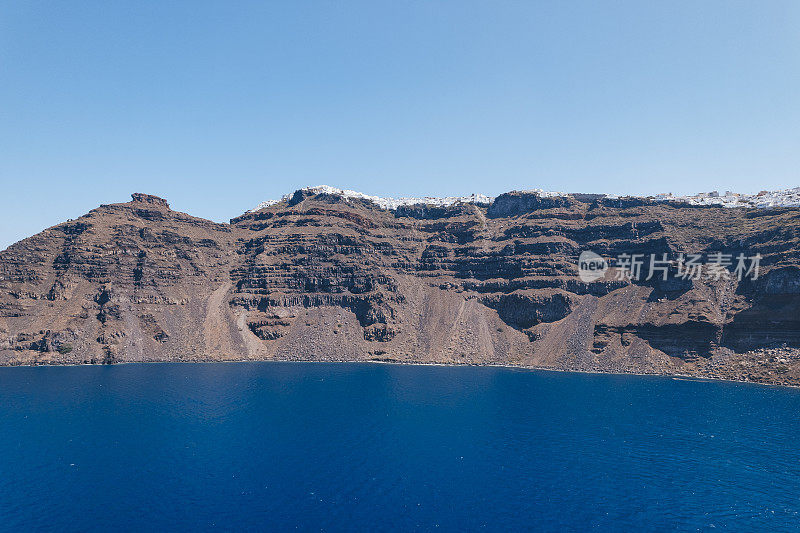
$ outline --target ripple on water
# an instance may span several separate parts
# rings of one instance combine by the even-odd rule
[[[473,529],[486,525],[495,529],[683,528],[795,529],[800,508],[800,390],[641,376],[615,376],[524,371],[496,368],[286,363],[132,365],[110,367],[0,368],[0,531],[22,527],[59,530],[206,528],[372,528]]]

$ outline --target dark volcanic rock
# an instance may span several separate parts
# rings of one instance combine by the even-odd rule
[[[137,193],[129,203],[101,206],[81,218],[54,227],[0,251],[0,364],[97,363],[200,360],[392,360],[400,362],[502,364],[578,370],[680,374],[800,385],[800,210],[703,209],[640,199],[577,194],[558,197],[517,191],[499,196],[492,204],[410,205],[391,211],[364,200],[300,190],[284,202],[218,224],[173,211],[163,198]],[[617,279],[613,267],[606,279],[591,284],[577,278],[577,256],[588,249],[607,257],[624,253],[667,254],[671,278],[636,281]],[[762,254],[761,276],[755,280],[718,279],[685,280],[675,279],[678,254],[716,252]]]
[[[527,192],[513,191],[511,192],[502,194],[496,198],[487,211],[487,216],[494,218],[515,216],[524,214],[541,209],[548,209],[568,207],[573,206],[578,202],[570,196],[544,196],[536,192]]]
[[[152,205],[169,209],[169,204],[165,199],[152,195],[140,193],[133,193],[131,196],[133,202],[137,203],[141,203],[152,204]]]

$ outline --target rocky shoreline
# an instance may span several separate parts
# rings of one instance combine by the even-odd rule
[[[779,381],[759,380],[750,380],[747,376],[733,377],[725,376],[721,373],[693,374],[624,371],[580,370],[552,367],[498,364],[464,363],[442,363],[408,362],[390,359],[373,359],[361,361],[343,360],[283,359],[260,360],[256,359],[200,359],[188,360],[117,362],[113,366],[135,364],[224,364],[247,363],[272,363],[345,364],[380,364],[410,366],[467,367],[481,367],[550,372],[627,376],[652,376],[691,380],[691,381],[724,382],[775,387],[800,388],[800,383]],[[44,362],[38,362],[0,365],[0,368],[39,367],[97,367],[97,363]]]

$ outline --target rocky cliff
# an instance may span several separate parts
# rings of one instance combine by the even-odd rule
[[[0,365],[222,360],[327,360],[514,365],[569,370],[678,374],[800,385],[800,208],[730,208],[597,195],[544,195],[534,192],[511,192],[490,200],[400,204],[387,208],[369,198],[305,189],[221,225],[171,210],[165,199],[134,193],[132,202],[102,206],[77,219],[61,224],[0,251]],[[606,258],[628,253],[669,258],[669,279],[628,279],[611,268],[600,281],[582,281],[577,272],[577,256],[588,249]],[[677,275],[679,254],[714,253],[761,255],[759,278],[728,276],[684,279]]]

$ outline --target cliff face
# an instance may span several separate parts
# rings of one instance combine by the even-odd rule
[[[221,225],[175,212],[160,198],[136,193],[130,203],[102,206],[76,220],[61,224],[0,251],[0,364],[108,363],[134,361],[259,360],[336,360],[519,365],[571,370],[670,373],[800,385],[800,210],[703,207],[586,195],[547,197],[529,193],[506,193],[488,205],[460,203],[448,206],[410,205],[390,211],[364,200],[300,191],[284,200]],[[614,279],[584,282],[577,275],[577,257],[587,249],[607,257],[636,253],[675,256],[680,253],[714,252],[762,254],[759,279],[643,280]]]

